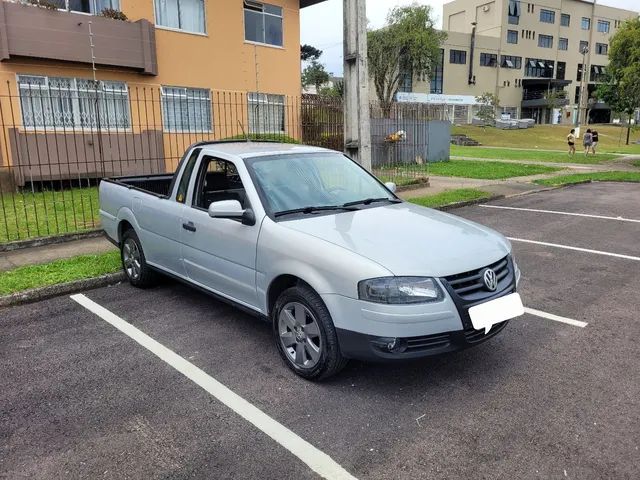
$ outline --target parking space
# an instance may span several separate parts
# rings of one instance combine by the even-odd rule
[[[137,290],[125,285],[85,292],[87,297],[161,343],[327,455],[357,479],[418,478],[637,478],[640,474],[640,383],[638,379],[640,284],[636,260],[513,241],[515,255],[524,275],[520,291],[527,307],[589,323],[584,329],[529,314],[511,322],[504,332],[485,344],[459,353],[409,363],[386,365],[352,362],[340,376],[323,383],[310,383],[294,376],[282,363],[272,342],[269,325],[171,280],[151,290]],[[138,343],[69,298],[65,297],[2,311],[0,398],[2,442],[0,476],[95,478],[189,477],[204,478],[318,478],[303,461]],[[452,212],[495,228],[508,236],[640,257],[640,223],[475,206]],[[494,205],[638,219],[631,205],[640,205],[640,187],[623,184],[591,184],[504,200]]]

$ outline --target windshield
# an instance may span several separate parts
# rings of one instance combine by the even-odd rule
[[[308,154],[290,154],[251,158],[246,161],[249,170],[253,172],[255,180],[265,197],[270,210],[276,215],[299,210],[309,213],[316,212],[318,208],[331,211],[331,207],[343,207],[359,203],[369,204],[373,201],[397,201],[395,197],[382,185],[354,162],[342,154],[329,152]],[[339,208],[335,210],[347,211],[354,208]]]

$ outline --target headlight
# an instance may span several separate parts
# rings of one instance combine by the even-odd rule
[[[433,302],[443,299],[443,293],[441,289],[433,278],[423,277],[384,277],[360,281],[358,285],[359,298],[366,301],[387,304],[411,304]]]

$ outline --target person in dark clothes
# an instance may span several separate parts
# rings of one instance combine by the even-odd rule
[[[585,152],[585,156],[587,156],[591,148],[593,139],[591,129],[587,129],[586,133],[584,135],[583,140],[583,144]]]
[[[595,129],[591,131],[592,135],[592,144],[591,149],[593,154],[595,155],[596,153],[596,148],[598,144],[598,133]]]

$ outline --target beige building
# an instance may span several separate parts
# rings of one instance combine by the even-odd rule
[[[610,38],[626,20],[638,16],[637,12],[604,6],[581,0],[539,0],[534,3],[515,0],[455,0],[444,5],[443,28],[449,36],[442,48],[442,62],[429,82],[405,82],[400,90],[428,94],[444,94],[443,101],[451,100],[459,105],[455,121],[463,121],[466,111],[460,97],[472,98],[485,92],[497,94],[504,112],[520,118],[534,118],[539,123],[572,123],[577,119],[583,63],[587,74],[585,81],[590,96],[606,71]],[[589,117],[591,122],[609,122],[611,114],[609,107],[592,99],[590,103]],[[549,101],[549,93],[557,92]]]

